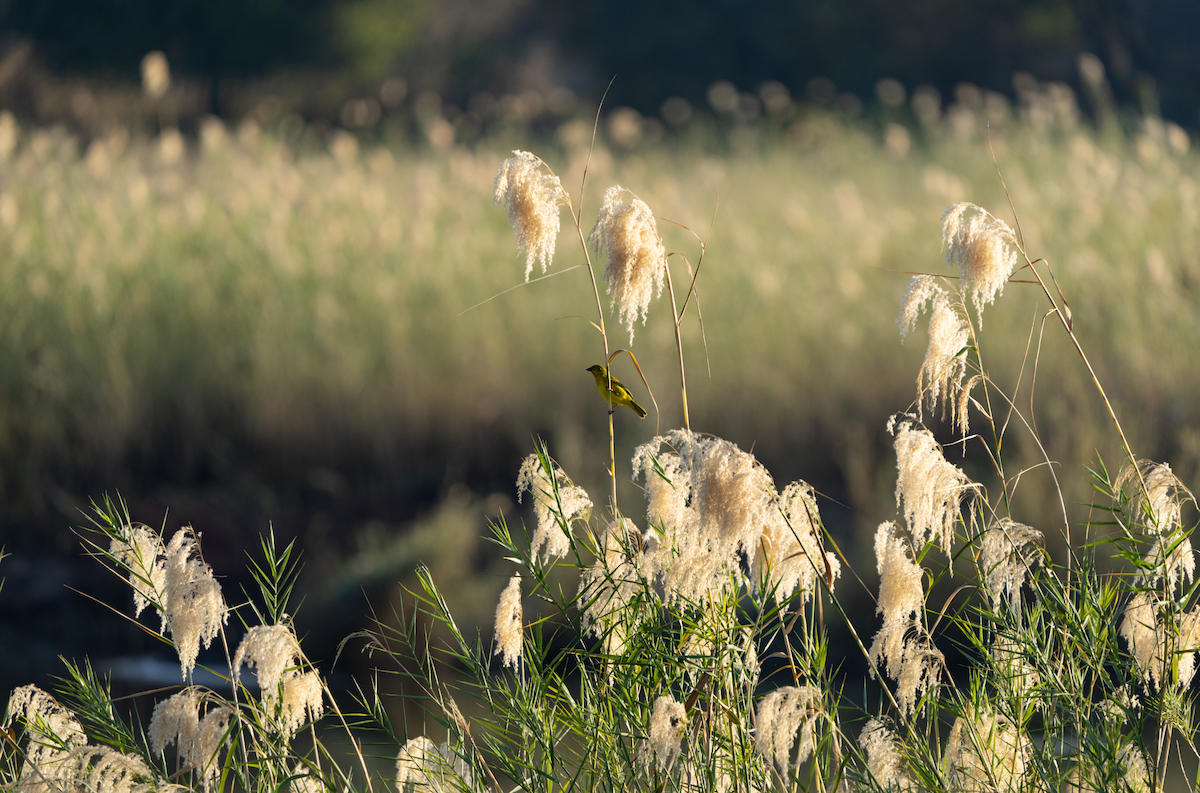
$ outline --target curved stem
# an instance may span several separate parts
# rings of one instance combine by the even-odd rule
[[[676,302],[669,267],[664,260],[663,266],[666,274],[667,287],[671,302],[675,337],[679,363],[683,412],[685,428],[690,432],[690,421],[688,408],[684,360],[680,330],[680,324],[681,316],[676,307]]]
[[[1120,439],[1124,451],[1137,476],[1143,492],[1148,499],[1148,491],[1141,471],[1113,407],[1106,393],[1080,343],[1073,331],[1073,323],[1070,317],[1069,309],[1065,309],[1065,299],[1062,308],[1056,301],[1023,249],[1020,250],[1035,278],[1053,307],[1054,312],[1057,316],[1088,371],[1094,385],[1103,401]]]

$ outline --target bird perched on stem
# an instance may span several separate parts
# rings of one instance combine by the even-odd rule
[[[628,389],[618,380],[614,377],[610,378],[607,370],[603,365],[597,364],[586,369],[594,375],[598,392],[613,408],[608,412],[612,413],[617,405],[625,405],[631,408],[639,418],[645,418],[647,414],[646,410],[636,403]]]

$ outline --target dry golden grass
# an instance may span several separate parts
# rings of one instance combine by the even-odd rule
[[[523,267],[502,214],[492,207],[493,174],[512,146],[502,139],[440,153],[362,145],[347,133],[334,133],[324,150],[296,150],[250,124],[231,130],[212,120],[194,141],[169,132],[149,141],[118,131],[84,145],[56,129],[11,129],[0,167],[0,316],[0,479],[6,504],[43,503],[55,488],[81,494],[154,471],[183,482],[254,468],[270,480],[332,467],[435,480],[488,466],[490,456],[524,448],[531,429],[548,437],[564,465],[590,487],[606,474],[581,454],[603,422],[584,368],[595,356],[586,320],[594,306],[584,271],[572,271],[477,304],[520,282]],[[659,215],[712,237],[699,287],[708,345],[705,366],[697,323],[684,323],[692,424],[752,448],[785,481],[804,470],[831,488],[837,481],[868,532],[889,502],[882,418],[915,395],[912,374],[925,340],[898,341],[896,300],[911,272],[952,273],[937,245],[938,221],[949,204],[965,200],[995,209],[1006,205],[982,129],[960,112],[914,132],[916,145],[898,147],[893,127],[883,133],[814,115],[785,131],[742,127],[727,150],[697,135],[628,152],[601,147],[591,155],[590,184],[632,188]],[[1075,320],[1139,447],[1152,457],[1173,459],[1185,480],[1200,461],[1198,326],[1194,289],[1200,280],[1200,169],[1185,137],[1150,118],[1128,140],[1109,137],[1033,106],[1023,116],[991,130],[994,150],[1016,204],[1027,249],[1046,252],[1075,309]],[[1088,383],[1035,394],[1039,417],[1060,427],[1052,457],[1085,460],[1112,444]],[[677,392],[671,324],[652,320],[637,337],[636,353],[657,395]],[[1015,294],[987,311],[992,338],[1034,341],[1026,367],[1037,353],[1040,301]],[[574,121],[545,156],[576,200],[586,150]],[[984,349],[994,377],[1014,384],[1025,346],[1015,341],[1005,350]],[[699,255],[692,235],[660,222],[667,250]],[[618,424],[618,462],[655,430]],[[1059,367],[1066,350],[1056,337],[1040,351],[1039,367]],[[552,274],[578,263],[578,251],[561,240]],[[661,427],[681,425],[677,400],[662,400]]]

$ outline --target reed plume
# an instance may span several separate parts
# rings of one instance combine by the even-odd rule
[[[516,669],[522,654],[523,636],[523,610],[521,600],[521,575],[511,576],[509,583],[501,593],[495,616],[495,633],[496,647],[495,654],[503,655],[503,664]]]
[[[634,335],[634,325],[640,314],[644,325],[651,299],[661,294],[666,269],[666,255],[653,213],[645,203],[629,190],[615,185],[605,189],[595,225],[588,238],[594,249],[609,256],[604,276],[610,295],[610,306],[616,308],[619,321],[625,325],[632,343]]]
[[[519,251],[524,250],[526,254],[525,280],[528,281],[536,261],[541,263],[542,273],[546,271],[554,256],[556,241],[560,226],[560,208],[569,202],[559,179],[540,158],[528,152],[513,150],[513,156],[504,161],[495,176],[494,189],[495,206],[502,206],[507,210],[509,223],[514,233]]]

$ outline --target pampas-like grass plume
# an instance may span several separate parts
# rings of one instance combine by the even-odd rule
[[[1161,673],[1160,664],[1156,663],[1160,654],[1159,625],[1155,604],[1148,593],[1142,592],[1134,596],[1124,611],[1120,631],[1136,661],[1139,669],[1148,680],[1156,684]]]
[[[1148,684],[1161,688],[1173,681],[1180,688],[1187,688],[1196,672],[1196,651],[1200,646],[1200,606],[1178,614],[1170,624],[1164,612],[1170,602],[1151,591],[1143,591],[1133,596],[1122,617],[1120,632]]]
[[[153,713],[148,734],[151,752],[163,756],[168,744],[175,742],[181,768],[185,770],[194,769],[200,772],[205,789],[217,778],[220,768],[216,760],[217,754],[225,744],[230,720],[235,711],[227,705],[209,705],[204,716],[200,717],[200,707],[204,699],[198,688],[190,686],[171,697],[158,703]]]
[[[867,769],[880,788],[902,791],[914,790],[916,786],[905,769],[903,757],[897,747],[897,740],[893,731],[877,719],[870,719],[859,735],[859,743],[867,755]]]
[[[1114,490],[1124,492],[1135,509],[1132,519],[1151,535],[1164,535],[1181,526],[1182,505],[1187,502],[1196,503],[1192,493],[1173,472],[1169,464],[1157,463],[1150,460],[1142,459],[1137,461],[1136,469],[1128,464],[1115,479],[1113,486]],[[1141,489],[1144,481],[1145,490]]]
[[[207,648],[228,618],[228,608],[210,567],[201,560],[198,542],[191,527],[184,527],[176,532],[165,551],[164,598],[163,628],[170,631],[180,659],[182,673],[186,678],[194,668],[201,642]]]
[[[744,581],[741,559],[743,554],[751,560],[752,575],[767,575],[782,597],[798,590],[811,594],[815,589],[815,575],[826,577],[830,585],[840,569],[836,556],[822,549],[819,518],[811,489],[801,481],[778,493],[767,470],[752,456],[726,440],[685,430],[674,430],[637,448],[632,461],[634,479],[644,474],[648,498],[647,517],[653,529],[647,532],[647,547],[638,567],[647,578],[661,580],[668,600],[698,601],[732,581]]]
[[[301,649],[292,629],[286,624],[251,626],[237,649],[233,662],[235,680],[240,681],[240,673],[243,665],[256,668],[258,683],[265,700],[278,696],[278,687],[285,670],[295,666],[301,661]]]
[[[751,575],[757,577],[765,575],[768,587],[780,601],[799,591],[805,595],[805,600],[810,600],[818,588],[817,581],[822,578],[830,588],[841,572],[840,562],[834,554],[825,551],[821,525],[813,488],[805,482],[795,482],[784,488],[777,501],[777,509],[766,514],[757,552],[751,559]]]
[[[263,702],[271,714],[275,714],[278,705],[281,731],[290,736],[305,723],[306,716],[316,721],[323,713],[323,687],[317,674],[313,671],[303,672],[296,668],[304,661],[301,649],[291,626],[282,624],[254,626],[249,630],[236,651],[233,666],[235,680],[239,680],[243,665],[255,668]]]
[[[540,551],[543,562],[563,556],[570,550],[571,542],[569,534],[572,521],[577,518],[587,519],[593,505],[586,491],[574,484],[557,463],[547,458],[554,477],[552,481],[541,459],[535,454],[527,457],[522,464],[516,483],[519,503],[524,492],[530,492],[534,497],[537,524],[530,545],[530,556],[537,556]]]
[[[523,637],[523,613],[520,584],[522,577],[518,574],[511,577],[509,583],[501,593],[495,616],[496,654],[503,654],[503,664],[516,669],[522,653]]]
[[[284,673],[282,684],[282,697],[280,701],[280,731],[290,738],[307,722],[320,719],[324,711],[324,687],[316,671],[301,672],[297,670],[290,670]]]
[[[24,721],[29,737],[24,752],[24,760],[21,778],[36,780],[43,768],[62,758],[64,754],[87,744],[87,737],[81,724],[72,712],[62,706],[49,694],[35,685],[26,685],[13,690],[8,701],[7,712],[3,727],[7,729],[18,719]]]
[[[687,713],[683,704],[678,702],[669,696],[660,696],[655,701],[651,716],[648,739],[642,754],[642,760],[647,766],[653,764],[660,770],[669,770],[682,751],[682,743],[688,721]]]
[[[811,684],[799,687],[786,686],[777,689],[762,699],[756,712],[756,748],[768,761],[773,763],[785,774],[789,768],[797,768],[811,756],[816,748],[815,724],[825,712],[821,690]],[[791,763],[792,748],[796,745],[796,763]],[[799,731],[799,745],[795,744]]]
[[[1151,793],[1152,789],[1150,776],[1144,752],[1133,743],[1126,743],[1116,754],[1115,769],[1106,764],[1100,765],[1086,759],[1075,767],[1067,781],[1069,786],[1063,788],[1083,793],[1096,793],[1116,790],[1125,793]]]
[[[1123,493],[1132,507],[1129,518],[1155,539],[1144,559],[1145,567],[1151,571],[1145,578],[1147,585],[1153,585],[1165,578],[1169,589],[1173,590],[1176,584],[1184,585],[1193,578],[1195,570],[1195,557],[1188,533],[1182,527],[1182,507],[1186,502],[1196,503],[1193,494],[1176,476],[1168,465],[1142,459],[1137,461],[1136,469],[1131,465],[1125,467],[1114,482],[1114,490]]]
[[[1131,793],[1151,793],[1150,776],[1147,766],[1146,757],[1143,750],[1131,743],[1124,746],[1119,755],[1119,763],[1123,773],[1123,779]]]
[[[396,760],[396,783],[399,793],[413,793],[428,788],[429,782],[425,769],[434,759],[439,757],[436,745],[424,735],[410,740],[401,749]]]
[[[525,280],[529,280],[535,261],[541,262],[542,272],[546,271],[554,255],[556,240],[560,227],[560,207],[569,202],[558,177],[554,175],[542,160],[529,152],[514,151],[513,156],[504,161],[496,174],[494,186],[494,200],[496,205],[505,208],[518,245],[518,251],[524,250],[526,254]]]
[[[61,753],[32,771],[30,776],[22,778],[13,790],[19,793],[60,793],[79,791],[90,793],[143,793],[170,787],[155,785],[155,775],[140,757],[121,753],[106,746],[87,745]]]
[[[605,278],[611,296],[611,305],[616,307],[619,321],[623,322],[633,342],[634,324],[640,315],[644,324],[651,299],[661,293],[665,275],[666,255],[653,213],[647,205],[629,190],[615,185],[604,192],[596,223],[589,236],[589,241],[595,249],[608,255]]]
[[[889,418],[888,431],[894,434],[898,473],[896,491],[897,507],[902,504],[907,528],[917,544],[938,540],[943,550],[949,554],[961,502],[966,496],[979,494],[979,485],[973,482],[956,466],[947,462],[933,435],[911,416],[903,415]],[[970,523],[975,521],[975,502],[973,498],[970,503]]]
[[[946,261],[959,269],[962,279],[962,293],[970,295],[982,326],[982,313],[984,305],[992,303],[1001,292],[1015,269],[1019,259],[1016,235],[1006,222],[997,219],[985,210],[973,204],[957,203],[946,210],[942,220],[943,242],[946,249]]]
[[[945,753],[944,761],[951,789],[965,793],[1004,793],[1026,789],[1026,767],[1032,758],[1033,746],[1029,738],[1007,718],[985,705],[970,708],[966,715],[959,717],[952,726]]]
[[[396,782],[398,793],[449,793],[462,790],[471,791],[476,790],[475,776],[469,764],[446,744],[436,745],[424,735],[408,741],[400,751],[396,763]]]
[[[147,605],[161,606],[165,599],[164,595],[166,579],[165,549],[158,533],[145,524],[136,523],[122,527],[119,537],[111,539],[109,554],[128,569],[128,583],[133,590],[135,617],[139,616]]]
[[[962,387],[967,365],[967,350],[971,337],[969,324],[952,303],[950,294],[938,285],[932,276],[918,275],[913,278],[903,301],[899,323],[902,340],[913,327],[926,304],[931,304],[929,327],[929,340],[924,360],[918,374],[918,412],[926,405],[933,411],[941,399],[943,418],[948,414],[965,436],[969,428],[968,403],[970,388],[976,381],[973,377],[966,388]]]
[[[924,608],[923,569],[912,560],[907,545],[893,522],[883,522],[877,529],[875,537],[875,551],[880,582],[876,613],[883,615],[883,625],[875,637],[869,654],[877,664],[886,659],[888,674],[894,678],[899,675],[903,654],[904,639],[912,626],[920,621]]]
[[[981,543],[980,560],[987,589],[994,603],[999,603],[1006,594],[1012,609],[1017,610],[1020,600],[1020,590],[1032,568],[1041,563],[1045,542],[1042,532],[1007,518],[999,518],[985,533]]]
[[[1145,578],[1148,585],[1156,585],[1159,580],[1166,579],[1168,591],[1173,591],[1176,585],[1184,586],[1193,578],[1195,570],[1195,557],[1189,536],[1179,528],[1171,532],[1156,538],[1151,548],[1143,560],[1144,564],[1155,572]]]
[[[156,789],[154,772],[139,757],[124,754],[106,746],[89,745],[81,724],[69,710],[61,706],[53,697],[33,684],[14,689],[10,696],[4,727],[9,728],[17,718],[24,722],[27,736],[21,773],[13,790],[23,793],[57,793],[61,791],[88,791],[92,793],[126,793]]]
[[[877,527],[875,547],[880,584],[877,612],[883,614],[884,622],[874,639],[869,653],[876,666],[886,661],[887,675],[897,680],[897,693],[900,704],[907,714],[913,712],[925,691],[937,684],[944,661],[942,653],[935,648],[924,626],[924,593],[922,581],[923,570],[911,557],[907,542],[893,523],[886,522]]]

